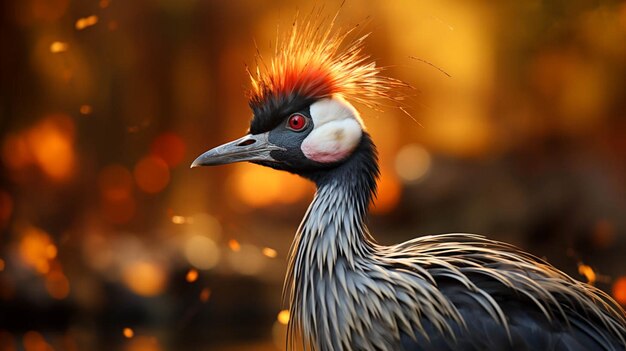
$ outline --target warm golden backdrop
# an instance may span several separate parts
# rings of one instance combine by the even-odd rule
[[[200,152],[245,133],[250,116],[244,91],[250,86],[245,64],[253,65],[257,48],[266,59],[273,50],[277,29],[289,27],[297,11],[306,13],[323,4],[315,1],[81,0],[3,1],[0,26],[0,161],[0,351],[81,350],[282,350],[287,313],[281,312],[280,293],[289,243],[315,188],[297,177],[248,164],[191,170],[187,167]],[[382,172],[380,191],[370,226],[381,243],[392,243],[423,234],[470,231],[511,242],[547,259],[576,277],[598,285],[626,305],[626,33],[626,2],[536,1],[489,3],[477,1],[373,1],[347,0],[339,12],[338,25],[347,29],[359,23],[363,33],[371,32],[365,49],[388,74],[417,88],[405,104],[414,120],[397,110],[373,111],[359,106],[380,153]],[[338,10],[342,2],[334,1],[322,5],[330,17]]]

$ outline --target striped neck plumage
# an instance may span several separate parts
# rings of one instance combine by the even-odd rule
[[[319,289],[321,281],[333,281],[333,276],[351,270],[355,270],[372,256],[375,244],[369,234],[365,224],[365,219],[370,202],[375,194],[377,180],[379,173],[375,148],[368,134],[364,133],[361,141],[351,156],[337,167],[319,172],[303,175],[316,183],[317,192],[295,236],[290,255],[288,271],[285,283],[285,292],[290,304],[292,319],[290,325],[290,334],[310,335],[311,330],[293,330],[293,328],[308,328],[309,323],[299,323],[299,316],[311,315],[314,311],[305,311],[301,309],[315,306],[314,303],[298,303],[305,299],[310,299],[314,294],[313,289]]]
[[[298,231],[293,254],[307,252],[309,261],[299,263],[310,265],[314,263],[319,265],[325,263],[328,267],[341,258],[345,258],[350,263],[355,257],[368,255],[373,240],[369,235],[364,222],[369,205],[376,191],[376,181],[379,174],[376,151],[369,135],[365,132],[359,144],[351,156],[341,164],[334,168],[305,175],[316,183],[317,187],[316,195],[307,212]]]

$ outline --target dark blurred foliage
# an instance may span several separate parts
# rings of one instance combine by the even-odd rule
[[[2,2],[0,72],[0,350],[143,350],[281,350],[284,346],[285,318],[280,296],[289,243],[314,191],[313,186],[293,176],[249,164],[189,171],[188,165],[200,152],[245,133],[250,115],[245,95],[248,84],[246,65],[253,66],[256,50],[269,59],[278,29],[289,27],[297,11],[308,14],[319,2],[198,1],[194,0],[118,1],[24,0]],[[358,24],[371,33],[365,49],[391,75],[417,87],[407,105],[416,122],[399,111],[372,112],[359,105],[380,152],[382,171],[379,196],[369,224],[380,243],[398,242],[418,235],[448,232],[473,232],[514,243],[549,261],[578,279],[589,281],[626,302],[626,1],[427,2],[423,1],[372,2],[353,0],[344,2],[337,22],[343,29]],[[323,5],[330,17],[342,6],[338,1]]]

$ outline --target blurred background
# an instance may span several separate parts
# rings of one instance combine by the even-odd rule
[[[288,27],[297,11],[309,13],[319,1],[83,0],[3,0],[0,27],[0,351],[101,350],[149,351],[176,350],[282,350],[287,319],[280,297],[289,244],[314,192],[314,186],[296,177],[248,164],[189,170],[190,161],[205,150],[244,134],[251,114],[244,94],[249,82],[244,66],[254,64],[255,42],[263,56],[269,59],[278,27]],[[486,3],[479,1],[373,1],[347,0],[337,22],[345,28],[361,23],[371,33],[365,50],[393,76],[417,87],[407,106],[415,121],[395,109],[377,113],[359,106],[380,153],[382,172],[379,196],[369,223],[379,243],[392,243],[425,234],[457,232],[479,233],[515,244],[546,259],[578,279],[595,284],[626,305],[626,1],[535,1]],[[332,0],[323,6],[332,16],[342,4]]]

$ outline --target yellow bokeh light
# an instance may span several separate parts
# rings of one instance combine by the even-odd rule
[[[150,261],[136,261],[126,265],[123,269],[122,274],[123,281],[130,289],[130,290],[139,295],[149,297],[161,294],[167,281],[167,276],[162,266]]]
[[[596,281],[597,280],[597,276],[595,272],[591,266],[584,264],[580,263],[578,266],[578,272],[586,278],[588,283],[593,285]]]
[[[184,251],[185,256],[190,264],[199,269],[206,270],[210,269],[216,266],[220,258],[220,252],[215,242],[206,236],[199,235],[195,235],[186,240]]]
[[[262,250],[263,255],[270,258],[276,258],[278,254],[276,250],[273,249],[268,247],[264,247]]]
[[[213,216],[206,213],[200,213],[195,215],[192,217],[188,217],[186,222],[190,224],[189,230],[197,233],[201,233],[215,241],[219,240],[222,234],[222,227],[219,221]]]
[[[188,223],[188,221],[186,217],[178,215],[175,215],[171,217],[171,219],[172,223],[177,224],[183,224]]]
[[[389,46],[392,62],[406,62],[406,55],[416,55],[418,60],[406,65],[399,65],[398,71],[406,81],[413,83],[421,90],[425,87],[426,108],[422,110],[417,118],[424,128],[410,128],[407,132],[420,133],[423,141],[429,149],[459,157],[477,157],[492,151],[495,139],[489,108],[496,80],[495,75],[494,35],[490,29],[493,17],[493,7],[468,3],[453,5],[447,2],[391,2],[377,7],[386,15],[389,33],[385,37],[394,43]],[[416,14],[426,14],[416,22]],[[444,14],[441,18],[435,14]]]
[[[285,325],[287,325],[289,321],[290,317],[290,313],[289,310],[281,310],[278,314],[277,316],[277,320],[280,324]]]
[[[420,179],[427,173],[430,168],[431,162],[431,157],[427,150],[421,146],[416,144],[409,144],[400,149],[396,157],[395,168],[398,175],[401,179],[407,182],[415,181]]]
[[[231,268],[240,274],[247,275],[257,275],[265,266],[267,261],[264,258],[259,248],[253,245],[247,244],[242,244],[238,252],[234,253],[231,253],[227,256],[228,262]]]
[[[76,21],[75,26],[76,30],[82,30],[98,23],[98,18],[96,15],[92,15],[87,17],[81,18]]]
[[[67,43],[59,41],[55,41],[51,43],[50,48],[50,52],[53,53],[60,53],[65,52],[68,50],[69,46]]]
[[[493,127],[480,111],[472,111],[470,107],[442,105],[438,108],[439,117],[428,122],[427,137],[429,144],[443,153],[459,157],[478,157],[488,153],[493,142]]]

